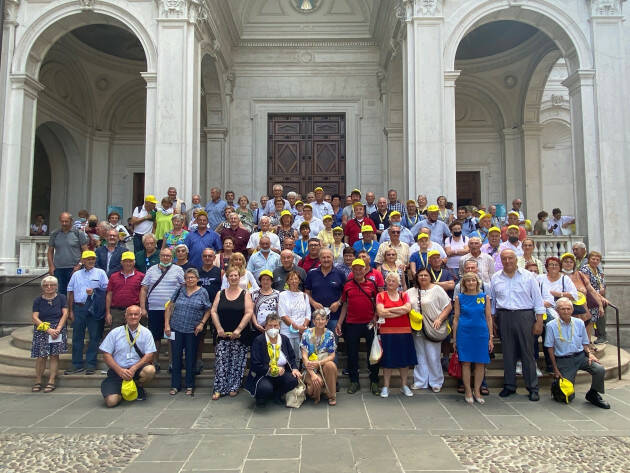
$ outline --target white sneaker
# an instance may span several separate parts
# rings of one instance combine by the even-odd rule
[[[389,394],[389,388],[384,386],[381,390],[380,397],[384,398],[388,398]]]
[[[416,390],[425,389],[419,384],[414,382],[411,387],[411,389]]]
[[[413,393],[409,387],[410,386],[404,385],[401,388],[401,393],[408,397],[412,397],[413,395]]]
[[[540,367],[536,367],[536,371],[537,377],[542,377],[543,375],[543,374],[539,368]]]
[[[441,387],[434,386],[433,385],[432,390],[434,393],[439,393],[441,391]]]
[[[522,363],[521,361],[517,361],[515,371],[516,375],[522,375]]]

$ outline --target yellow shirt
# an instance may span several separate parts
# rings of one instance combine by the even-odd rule
[[[328,231],[325,229],[321,231],[320,231],[317,237],[320,241],[322,245],[323,248],[329,248],[334,242],[333,232],[332,229]]]

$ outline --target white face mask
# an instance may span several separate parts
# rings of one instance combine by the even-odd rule
[[[275,338],[277,337],[279,333],[279,329],[277,328],[270,328],[272,329],[268,329],[266,332],[270,339],[271,338]]]

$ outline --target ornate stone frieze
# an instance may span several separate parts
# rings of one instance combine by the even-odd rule
[[[5,3],[5,21],[9,22],[13,22],[17,19],[17,15],[20,4],[20,0],[7,0]]]
[[[442,6],[443,0],[401,0],[394,5],[396,16],[403,21],[408,21],[415,17],[437,17],[442,15]]]
[[[162,18],[175,19],[187,19],[189,22],[197,24],[206,21],[208,18],[208,10],[204,0],[160,0],[160,10]]]
[[[83,10],[91,10],[93,9],[95,4],[95,0],[78,0],[79,5],[82,11]]]
[[[591,16],[620,16],[622,13],[622,1],[626,0],[591,0]]]

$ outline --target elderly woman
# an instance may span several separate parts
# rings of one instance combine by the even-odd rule
[[[239,282],[239,286],[244,290],[250,292],[259,289],[258,283],[252,273],[246,269],[246,263],[244,255],[239,252],[234,252],[230,258],[230,266],[238,269],[240,277]],[[221,289],[227,289],[229,286],[229,282],[226,271],[223,277]]]
[[[414,396],[407,383],[409,366],[416,366],[417,358],[409,317],[411,307],[408,294],[400,291],[401,277],[397,272],[391,271],[385,277],[386,291],[378,293],[376,300],[376,314],[386,320],[380,325],[379,330],[383,347],[383,356],[380,361],[380,365],[383,369],[384,381],[380,396],[384,398],[388,397],[392,370],[398,368],[401,380],[401,391],[406,397]]]
[[[580,272],[586,275],[591,285],[597,294],[598,298],[587,298],[587,307],[591,315],[591,320],[597,324],[597,338],[594,344],[602,344],[607,342],[605,331],[605,312],[604,310],[608,303],[605,297],[606,289],[606,284],[603,272],[600,269],[602,254],[596,251],[591,251],[587,257],[587,264],[581,265]]]
[[[149,268],[160,263],[160,253],[157,249],[157,242],[154,233],[147,233],[142,236],[142,242],[144,249],[136,253],[135,254],[135,268],[139,271],[145,274]]]
[[[453,346],[457,353],[462,366],[462,379],[465,391],[465,400],[469,405],[476,401],[481,404],[485,403],[481,393],[481,387],[485,372],[485,367],[490,361],[489,353],[493,350],[491,305],[489,297],[481,290],[481,282],[476,273],[469,272],[464,274],[460,283],[461,291],[455,298],[455,305],[453,327]],[[471,366],[474,362],[474,391],[471,387]]]
[[[454,218],[454,213],[452,209],[447,209],[447,198],[444,196],[439,196],[436,201],[438,206],[438,219],[441,220],[448,225],[450,225]]]
[[[235,242],[233,236],[226,236],[223,240],[223,247],[221,251],[216,254],[214,264],[219,267],[223,275],[225,271],[229,265],[231,257],[234,251]]]
[[[458,275],[459,273],[459,265],[461,258],[469,252],[468,239],[462,232],[462,223],[456,219],[449,226],[452,236],[445,239],[444,244],[444,248],[448,258],[446,266],[453,274]]]
[[[444,380],[440,357],[442,341],[448,336],[446,322],[451,311],[452,305],[449,297],[442,287],[431,282],[431,275],[426,268],[419,268],[416,274],[415,283],[416,287],[412,288],[407,291],[412,308],[423,315],[423,331],[414,334],[414,341],[417,357],[417,364],[414,370],[414,383],[411,389],[424,389],[430,387],[436,393],[440,391]]]
[[[172,217],[174,212],[170,198],[167,196],[162,199],[161,204],[156,210],[155,220],[153,224],[153,232],[158,243],[158,248],[161,248],[164,242],[164,238],[165,234],[173,229]]]
[[[252,324],[259,332],[264,333],[264,326],[268,315],[273,312],[277,313],[278,307],[279,291],[272,288],[273,274],[270,270],[262,270],[259,275],[260,288],[252,292],[251,295],[253,304],[254,316],[252,319]]]
[[[552,318],[557,318],[557,314],[555,310],[555,301],[561,297],[566,297],[573,301],[578,299],[577,289],[570,277],[560,273],[561,263],[559,258],[553,256],[546,259],[545,264],[546,274],[541,274],[538,279],[544,304],[547,309],[548,314],[552,314]]]
[[[394,248],[390,248],[385,251],[384,256],[384,260],[380,267],[380,270],[383,276],[383,279],[386,280],[387,276],[393,273],[398,275],[399,286],[396,290],[402,291],[406,291],[407,287],[404,275],[405,273],[405,264],[397,264],[397,253]]]
[[[304,378],[307,389],[307,395],[315,400],[315,404],[319,403],[322,391],[326,393],[328,404],[332,406],[336,405],[336,387],[338,371],[334,360],[337,346],[335,336],[332,331],[326,328],[328,321],[328,312],[324,309],[316,309],[312,314],[313,327],[308,329],[303,333],[301,341],[301,349],[302,363],[306,370]]]
[[[538,274],[544,274],[544,268],[543,264],[541,260],[533,256],[533,252],[535,247],[533,239],[527,238],[522,241],[521,246],[524,255],[518,257],[517,262],[517,266],[520,268],[525,268],[527,264],[532,262],[536,264],[538,268]]]
[[[280,334],[280,319],[277,313],[268,313],[265,323],[265,333],[260,335],[253,341],[250,360],[251,368],[245,383],[245,388],[255,398],[257,407],[264,407],[268,399],[273,399],[275,403],[281,404],[283,395],[296,387],[301,374],[297,368],[296,356],[291,345],[286,337]]]
[[[58,280],[53,276],[47,276],[41,281],[42,295],[34,299],[32,319],[34,326],[31,354],[31,358],[36,358],[35,376],[35,383],[32,387],[32,392],[38,392],[42,390],[42,378],[46,365],[46,359],[50,358],[49,380],[44,389],[44,393],[50,393],[56,389],[55,381],[59,363],[59,354],[67,352],[67,335],[66,322],[68,315],[66,296],[58,293]]]
[[[587,311],[587,294],[591,296],[597,303],[598,308],[603,314],[603,305],[598,293],[591,284],[589,279],[586,274],[577,270],[576,263],[576,256],[572,253],[564,253],[561,257],[561,262],[562,272],[568,276],[574,284],[578,292],[578,298],[573,302],[574,308],[573,316],[581,318],[585,323],[589,337],[592,335],[593,330],[591,316],[591,312]]]
[[[253,307],[252,300],[248,292],[240,286],[240,268],[231,265],[226,271],[227,280],[229,284],[227,288],[221,290],[216,296],[211,310],[212,320],[216,330],[218,342],[215,347],[215,375],[212,399],[217,400],[228,393],[230,397],[236,397],[240,388],[245,368],[248,348],[240,339],[241,334],[248,324],[253,314]]]
[[[250,210],[249,205],[249,200],[247,196],[241,195],[238,200],[238,207],[234,210],[238,214],[242,224],[247,231],[251,232],[254,227],[254,218],[252,210]]]
[[[170,299],[165,312],[164,334],[170,338],[174,336],[171,340],[172,368],[171,377],[171,388],[169,394],[174,395],[181,389],[182,352],[185,351],[186,375],[186,395],[192,396],[194,394],[195,382],[194,378],[196,357],[200,334],[209,318],[211,305],[207,291],[199,285],[199,275],[197,270],[189,267],[184,274],[185,285],[176,289]]]
[[[285,203],[283,197],[278,197],[274,199],[274,213],[270,214],[271,220],[271,227],[274,228],[279,225],[282,214],[284,209]]]
[[[165,233],[163,239],[162,247],[170,248],[171,249],[184,242],[185,239],[189,232],[184,229],[185,217],[181,214],[176,214],[172,216],[172,224],[173,228]]]
[[[302,333],[308,328],[311,317],[311,307],[307,295],[299,289],[301,280],[298,272],[292,271],[287,275],[286,282],[288,289],[280,293],[278,304],[278,313],[283,323],[281,325],[281,332],[289,340],[295,353],[300,353],[300,341]]]
[[[274,231],[278,236],[281,246],[283,245],[285,238],[293,238],[294,240],[298,238],[298,234],[297,230],[292,227],[293,220],[293,216],[289,210],[282,210],[280,215],[279,222],[277,226]]]
[[[189,251],[188,246],[182,243],[175,246],[174,251],[175,259],[175,264],[181,267],[184,272],[188,269],[194,267],[189,261]]]

